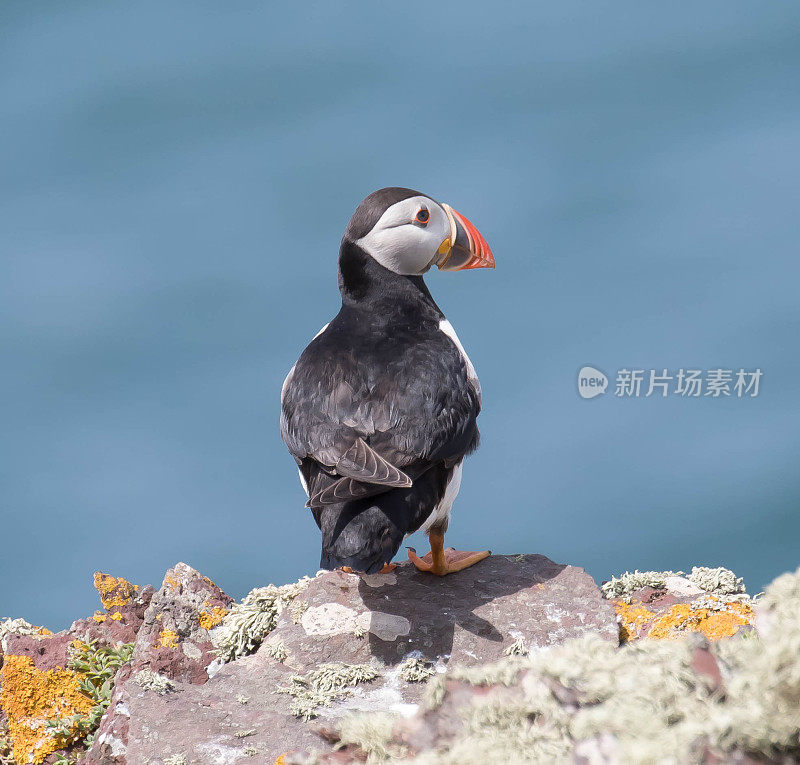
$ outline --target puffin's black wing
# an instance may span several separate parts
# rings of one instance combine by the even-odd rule
[[[387,342],[385,333],[373,339],[367,330],[347,325],[340,314],[305,350],[285,381],[282,396],[281,434],[306,482],[312,508],[377,494],[392,488],[410,487],[413,481],[441,460],[452,465],[477,447],[478,435],[476,419],[480,410],[479,395],[468,375],[465,360],[455,343],[437,327],[399,329]]]

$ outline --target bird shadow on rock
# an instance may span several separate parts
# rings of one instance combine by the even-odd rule
[[[371,653],[387,665],[398,664],[410,651],[419,651],[423,657],[432,661],[452,656],[457,627],[471,634],[458,641],[456,651],[459,661],[469,663],[469,659],[487,661],[502,656],[502,643],[510,637],[506,625],[522,616],[523,602],[518,598],[511,597],[524,590],[544,586],[566,567],[540,555],[492,556],[462,571],[442,577],[419,571],[409,563],[400,564],[395,570],[396,584],[382,583],[387,577],[361,576],[359,594],[365,606],[373,613],[369,636]]]

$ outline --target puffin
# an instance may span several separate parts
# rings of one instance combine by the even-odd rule
[[[410,188],[387,187],[369,194],[358,206],[347,225],[339,250],[338,273],[341,307],[337,315],[317,333],[290,370],[282,386],[280,428],[283,441],[296,462],[309,507],[322,536],[320,568],[370,574],[388,572],[404,538],[421,528],[429,536],[430,552],[421,557],[409,546],[408,557],[418,570],[441,576],[465,569],[490,555],[490,551],[457,551],[443,546],[451,510],[461,485],[463,459],[478,448],[481,387],[476,372],[455,331],[429,292],[423,277],[434,265],[441,271],[462,271],[496,266],[490,246],[469,219],[445,203]]]

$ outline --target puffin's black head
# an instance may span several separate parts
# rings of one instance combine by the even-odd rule
[[[407,188],[389,187],[374,192],[365,198],[358,207],[350,220],[343,239],[343,245],[349,243],[357,246],[381,265],[393,272],[408,276],[424,274],[434,264],[442,270],[451,271],[485,267],[494,268],[494,258],[488,245],[475,226],[465,217],[446,204],[440,203],[421,193]]]

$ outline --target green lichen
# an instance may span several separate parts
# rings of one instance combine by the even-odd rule
[[[272,584],[251,591],[240,604],[235,605],[225,617],[221,625],[210,632],[219,658],[227,662],[251,653],[259,647],[269,633],[274,629],[281,614],[308,585],[311,579],[303,576],[298,582],[278,587]]]
[[[378,677],[378,673],[373,667],[363,664],[323,663],[304,675],[294,675],[290,678],[288,687],[279,688],[277,692],[291,695],[294,700],[290,709],[295,716],[308,720],[317,716],[317,709],[322,706],[329,706],[332,702],[343,698],[350,694],[352,688],[361,683],[369,682]]]
[[[414,657],[409,657],[403,661],[399,667],[399,673],[401,678],[407,682],[412,683],[424,682],[436,674],[436,669],[432,662],[422,659]]]

